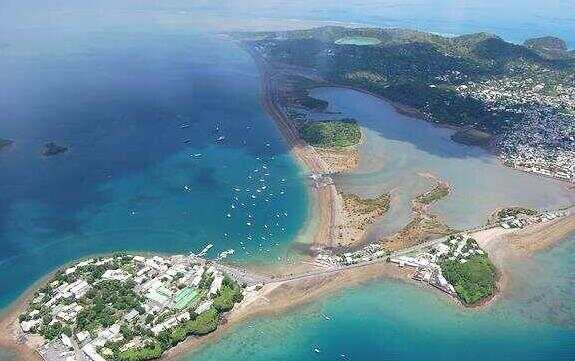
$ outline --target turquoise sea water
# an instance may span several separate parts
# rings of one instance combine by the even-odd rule
[[[229,40],[214,34],[203,34],[192,28],[173,27],[151,23],[140,29],[113,19],[104,24],[79,26],[59,23],[11,28],[1,34],[4,50],[0,59],[2,92],[0,134],[16,141],[15,146],[0,155],[0,246],[0,307],[5,306],[35,280],[56,267],[81,256],[118,250],[173,252],[194,251],[209,243],[216,245],[211,256],[227,248],[235,248],[235,261],[274,261],[287,255],[292,241],[307,217],[307,197],[302,177],[274,125],[259,105],[257,71],[250,57]],[[53,141],[70,146],[69,153],[49,158],[39,156],[42,143]]]
[[[570,237],[559,246],[536,256],[534,260],[516,266],[508,295],[485,310],[466,310],[447,301],[442,295],[397,281],[383,280],[347,289],[298,309],[276,317],[259,318],[227,334],[215,345],[205,347],[185,359],[186,361],[231,360],[455,360],[572,360],[575,356],[575,307],[573,301],[575,294],[575,269],[571,258],[575,250],[575,237]]]
[[[304,176],[294,163],[274,126],[259,105],[257,71],[250,58],[226,38],[216,34],[220,30],[293,27],[308,22],[336,21],[385,26],[402,26],[443,33],[491,31],[511,41],[547,34],[561,36],[574,48],[575,5],[568,1],[462,1],[448,0],[407,2],[399,1],[239,1],[169,0],[155,3],[132,0],[41,1],[37,0],[5,0],[0,3],[0,137],[15,139],[15,146],[0,156],[0,309],[4,308],[42,275],[64,263],[89,254],[121,250],[184,252],[212,242],[217,250],[236,248],[234,259],[245,262],[273,261],[290,254],[293,238],[308,218]],[[279,318],[262,318],[225,336],[221,343],[207,347],[192,359],[339,359],[342,353],[358,359],[412,359],[416,357],[478,359],[486,352],[494,359],[574,359],[573,267],[568,261],[575,253],[573,239],[517,270],[525,284],[516,287],[513,296],[485,312],[471,313],[459,310],[427,292],[398,283],[384,281],[344,291]],[[39,156],[41,145],[49,140],[71,146],[69,153],[46,160]],[[256,191],[263,177],[267,196]],[[333,315],[331,322],[324,319],[320,313]],[[13,359],[0,352],[0,359]]]

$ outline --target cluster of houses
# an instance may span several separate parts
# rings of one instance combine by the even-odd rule
[[[522,115],[521,121],[511,124],[508,131],[499,138],[498,147],[502,161],[508,165],[524,171],[555,178],[575,183],[575,115],[566,113],[561,114],[549,109],[535,109],[531,108]]]
[[[458,262],[464,264],[475,255],[484,255],[485,253],[472,238],[465,234],[446,236],[443,241],[437,242],[409,254],[405,254],[389,257],[388,261],[396,264],[400,267],[409,267],[415,269],[412,278],[429,284],[452,296],[456,295],[455,289],[447,280],[442,273],[440,262],[446,260]],[[365,263],[386,258],[390,255],[381,244],[373,243],[353,252],[347,252],[340,255],[321,252],[315,258],[314,265],[319,268],[328,269],[349,266],[360,263]]]
[[[380,243],[371,243],[356,251],[350,252],[346,252],[340,255],[327,253],[326,252],[320,253],[315,257],[314,263],[316,267],[323,268],[331,268],[354,265],[355,264],[368,262],[383,258],[389,254]]]
[[[554,211],[547,211],[540,214],[539,213],[535,214],[518,213],[514,214],[506,215],[499,219],[499,225],[503,228],[507,229],[522,228],[534,224],[551,221],[565,216],[567,215],[567,211],[559,210]]]
[[[154,343],[153,337],[191,319],[191,313],[199,315],[209,310],[224,282],[224,271],[215,264],[191,254],[166,257],[156,256],[149,257],[126,255],[87,259],[57,274],[47,287],[43,288],[30,303],[27,313],[20,316],[21,328],[25,333],[45,335],[46,328],[56,324],[60,325],[59,334],[46,342],[38,351],[46,360],[83,360],[102,361],[110,358],[114,353],[105,346],[111,343],[121,344],[120,351],[141,348]],[[105,305],[113,310],[113,323],[107,327],[85,328],[77,321],[82,310],[92,307],[93,301],[85,295],[103,281],[115,281],[122,288],[131,289],[132,298],[138,302],[128,309],[114,308],[113,304]],[[126,340],[122,329],[128,327],[134,336]]]
[[[472,238],[465,234],[447,236],[443,242],[434,244],[412,255],[403,255],[390,258],[390,262],[398,264],[401,267],[410,267],[414,269],[412,278],[419,281],[427,283],[450,295],[455,295],[455,289],[442,274],[442,270],[440,265],[441,261],[447,260],[462,263],[467,263],[469,259],[475,255],[484,255],[484,252]]]
[[[415,256],[409,256],[405,255],[391,258],[390,261],[399,265],[399,267],[409,267],[414,268],[415,272],[413,273],[412,278],[419,281],[425,282],[437,288],[450,295],[454,295],[455,291],[452,285],[446,280],[441,271],[441,267],[433,261],[433,255],[426,253],[422,253]]]
[[[575,86],[561,79],[554,79],[555,75],[543,69],[527,69],[523,71],[517,71],[515,76],[488,80],[480,83],[469,82],[456,88],[459,94],[481,100],[491,112],[513,114],[521,120],[506,123],[506,130],[498,136],[497,147],[500,157],[504,164],[525,171],[568,181],[575,182]],[[538,74],[536,78],[530,74]]]

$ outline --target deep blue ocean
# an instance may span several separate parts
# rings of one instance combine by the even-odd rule
[[[293,239],[309,219],[305,172],[293,161],[274,124],[259,105],[257,69],[247,54],[218,32],[225,30],[292,27],[305,22],[330,21],[413,28],[447,34],[490,31],[516,43],[533,36],[554,35],[562,37],[575,48],[575,4],[570,1],[348,1],[218,1],[52,0],[5,0],[0,3],[0,138],[14,139],[15,144],[0,154],[0,309],[8,306],[30,285],[55,268],[85,255],[121,250],[172,252],[194,251],[209,243],[216,245],[212,255],[227,248],[235,248],[234,260],[242,262],[280,262],[292,256]],[[573,255],[573,238],[534,261],[535,276],[526,279],[525,293],[518,292],[486,312],[464,312],[431,294],[399,283],[383,281],[347,290],[281,317],[259,319],[190,357],[194,360],[229,359],[263,360],[310,359],[402,360],[427,357],[431,359],[530,359],[551,360],[575,358]],[[51,141],[71,147],[67,153],[46,159],[40,155],[43,144]],[[321,313],[332,315],[332,323],[326,322]],[[559,267],[548,266],[557,257]]]

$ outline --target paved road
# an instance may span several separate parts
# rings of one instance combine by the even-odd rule
[[[337,266],[333,268],[311,271],[305,273],[281,277],[275,278],[270,278],[269,283],[286,282],[319,276],[338,273],[345,270],[364,267],[373,264],[386,262],[387,257],[383,257],[378,259],[345,266]],[[443,242],[447,240],[448,236],[433,239],[399,251],[393,252],[388,256],[392,258],[400,256],[423,250],[423,249]],[[482,229],[473,230],[464,233],[472,233],[483,230],[488,228],[480,228]]]
[[[261,283],[268,283],[271,279],[269,276],[253,274],[244,269],[238,268],[232,266],[226,265],[220,263],[216,263],[215,268],[223,272],[228,274],[241,283],[245,282],[248,286]]]

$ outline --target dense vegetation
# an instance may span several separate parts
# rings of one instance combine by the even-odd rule
[[[228,311],[232,309],[235,303],[239,303],[243,298],[241,287],[235,282],[226,276],[223,281],[222,287],[218,293],[218,295],[214,298],[213,305],[219,312],[224,312]]]
[[[481,255],[475,255],[467,260],[464,264],[456,260],[445,260],[440,263],[443,275],[454,287],[456,292],[463,302],[469,305],[477,303],[493,294],[495,290],[495,280],[496,271],[494,266],[485,254]]]
[[[559,57],[567,51],[567,46],[565,42],[561,39],[555,37],[549,36],[542,37],[529,39],[524,42],[524,45],[530,48],[534,49],[538,51],[543,55],[549,57]]]
[[[340,148],[358,144],[361,139],[361,131],[359,126],[356,121],[348,119],[341,119],[343,120],[323,121],[309,122],[301,126],[299,130],[301,136],[308,144],[315,146],[327,148]]]
[[[164,351],[163,347],[159,343],[155,343],[154,345],[135,350],[134,349],[120,352],[116,358],[121,361],[143,361],[148,360],[155,359],[160,357]]]
[[[203,313],[198,316],[193,320],[188,321],[185,326],[187,334],[204,335],[214,331],[217,327],[218,323],[218,312],[213,306],[211,309]]]
[[[490,134],[479,130],[471,129],[462,130],[458,131],[451,136],[451,139],[461,144],[473,146],[487,147],[490,143],[492,139]]]
[[[97,283],[90,289],[86,295],[87,299],[84,303],[84,308],[78,314],[76,321],[76,328],[78,331],[85,330],[89,331],[98,329],[100,327],[108,327],[114,324],[120,316],[122,311],[133,309],[138,309],[141,313],[145,313],[140,304],[141,298],[136,295],[133,289],[135,285],[132,281],[128,281],[127,284],[119,281],[104,280]]]
[[[499,218],[503,218],[511,216],[514,217],[521,215],[521,214],[530,216],[534,216],[539,214],[538,210],[528,208],[520,207],[509,207],[511,208],[506,208],[500,209],[497,213],[497,217]]]

